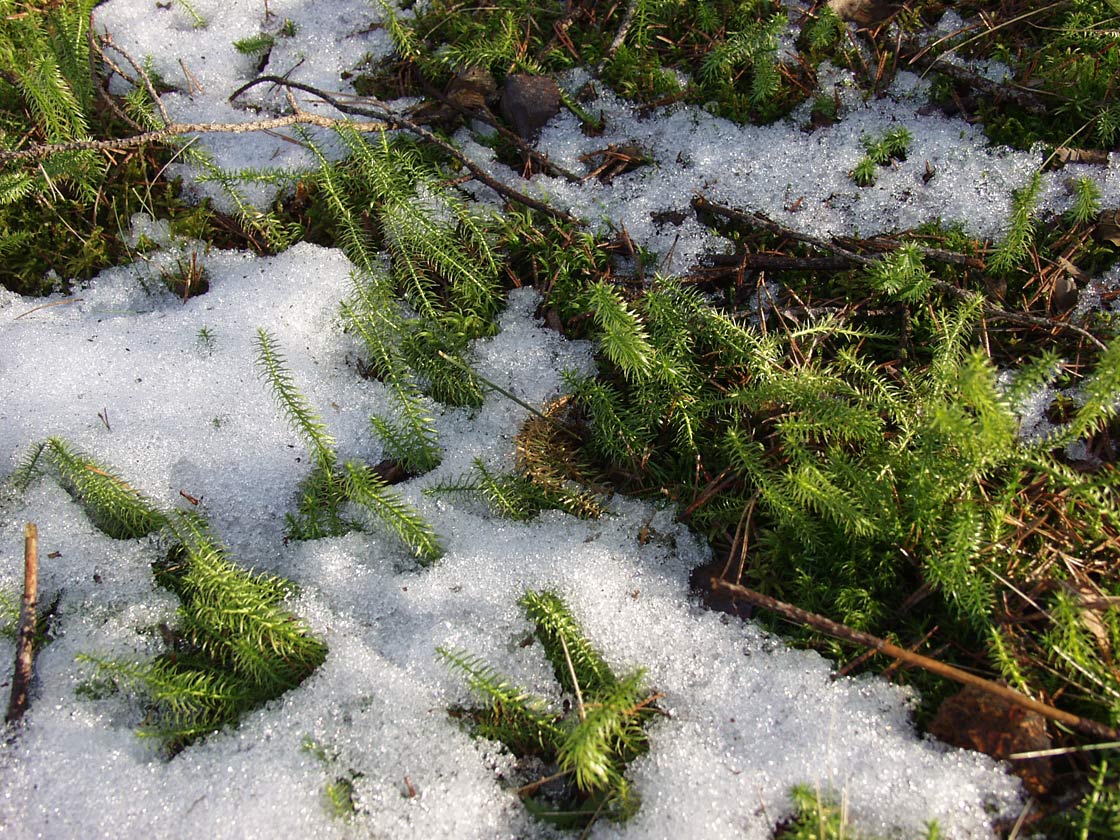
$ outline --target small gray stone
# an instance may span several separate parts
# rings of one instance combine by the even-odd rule
[[[503,117],[509,122],[515,133],[523,139],[531,141],[536,139],[541,129],[560,110],[560,95],[558,86],[552,77],[516,73],[506,78],[502,93],[500,108]]]

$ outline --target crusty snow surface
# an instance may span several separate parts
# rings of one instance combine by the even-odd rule
[[[74,500],[48,479],[0,497],[0,587],[12,596],[22,589],[23,523],[40,526],[42,601],[60,598],[53,640],[38,656],[32,707],[19,731],[0,746],[0,832],[6,837],[297,837],[480,838],[549,836],[502,783],[514,763],[498,744],[472,740],[445,711],[468,699],[461,679],[436,660],[437,644],[469,650],[545,696],[561,699],[539,646],[520,644],[531,630],[515,602],[526,589],[556,589],[618,672],[643,667],[667,714],[651,726],[651,747],[628,771],[643,806],[626,824],[596,823],[592,837],[764,838],[790,809],[789,788],[805,783],[844,799],[859,830],[912,837],[937,818],[946,837],[987,837],[993,815],[1018,813],[1019,785],[999,764],[918,736],[908,718],[909,694],[879,679],[831,679],[830,663],[813,653],[793,651],[749,623],[704,611],[688,594],[688,571],[711,558],[701,540],[675,521],[674,509],[615,497],[605,518],[587,523],[553,511],[529,523],[502,522],[466,498],[422,496],[423,487],[467,472],[474,458],[507,469],[525,409],[494,393],[477,412],[434,405],[445,460],[438,469],[397,488],[434,523],[448,553],[435,566],[418,570],[395,540],[377,531],[286,545],[282,521],[312,464],[256,374],[254,336],[261,326],[278,338],[297,384],[327,422],[343,457],[376,462],[382,453],[367,418],[393,411],[386,389],[357,375],[360,347],[338,325],[338,304],[350,288],[352,267],[342,252],[302,243],[272,258],[170,241],[164,224],[137,216],[132,230],[167,246],[128,267],[105,270],[71,299],[27,299],[0,290],[0,481],[8,478],[33,443],[56,434],[109,466],[166,508],[187,507],[192,496],[242,565],[288,576],[302,588],[290,605],[330,647],[326,662],[302,686],[166,762],[155,744],[136,736],[143,710],[126,696],[79,697],[74,690],[93,673],[77,654],[144,658],[160,651],[159,622],[174,623],[175,598],[153,584],[150,565],[161,552],[150,540],[114,541],[95,529]],[[806,133],[797,118],[769,127],[740,127],[685,106],[639,118],[628,104],[599,89],[608,133],[588,139],[565,112],[545,128],[538,146],[567,168],[584,171],[578,157],[612,142],[639,143],[656,162],[604,185],[593,179],[579,186],[540,176],[525,184],[464,129],[459,144],[496,175],[598,224],[613,225],[662,256],[663,272],[685,271],[701,254],[724,247],[689,214],[679,227],[654,223],[651,211],[684,210],[695,191],[820,235],[887,232],[938,217],[998,237],[1014,190],[1038,167],[1039,156],[988,147],[976,128],[939,116],[919,116],[926,83],[903,73],[887,98],[865,103],[841,72],[825,73],[823,86],[841,92],[846,117],[832,128]],[[97,24],[180,89],[163,97],[170,114],[181,120],[251,120],[224,100],[255,68],[230,42],[268,28],[260,2],[191,0],[208,25],[198,29],[180,4],[111,0],[96,9]],[[270,0],[271,13],[296,23],[295,37],[278,38],[266,71],[333,90],[347,90],[338,74],[391,48],[375,7],[353,0]],[[593,346],[565,340],[534,318],[535,291],[512,292],[497,337],[474,344],[471,358],[478,372],[536,406],[562,393],[562,370],[593,370]],[[201,140],[221,166],[308,167],[311,157],[294,144],[256,133]],[[912,154],[862,191],[846,175],[863,152],[858,138],[902,124],[915,135]],[[194,250],[209,274],[210,292],[184,303],[162,288],[158,273]],[[1120,192],[1115,155],[1111,166],[1045,176],[1044,205],[1060,211],[1070,201],[1061,180],[1072,172],[1096,178],[1108,197]],[[352,779],[358,812],[346,821],[332,815],[323,789],[338,778]],[[0,665],[7,687],[14,646],[2,639]],[[222,200],[210,184],[196,183],[198,192]],[[923,184],[926,160],[938,175]]]

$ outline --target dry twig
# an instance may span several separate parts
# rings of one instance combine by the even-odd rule
[[[1120,732],[1107,725],[1061,710],[1036,700],[1012,689],[934,659],[906,650],[880,638],[739,585],[712,576],[711,586],[775,613],[794,623],[809,627],[837,638],[867,647],[911,666],[918,667],[962,684],[972,686],[1048,718],[1095,737],[1114,740],[1120,737]]]
[[[241,123],[170,123],[163,128],[119,139],[80,141],[50,144],[38,144],[19,151],[0,151],[0,165],[13,161],[38,159],[57,153],[88,150],[103,151],[118,151],[160,142],[172,137],[188,134],[213,133],[242,133],[275,129],[300,124],[309,124],[327,128],[337,128],[347,124],[359,131],[377,131],[388,127],[384,122],[368,122],[360,123],[317,115],[302,110],[296,113],[284,116]]]
[[[37,619],[38,532],[36,524],[28,523],[25,529],[25,578],[19,625],[19,631],[10,699],[5,721],[9,723],[16,723],[22,718],[29,704],[29,689],[32,675]]]
[[[596,75],[601,76],[606,65],[615,55],[627,38],[634,21],[639,5],[639,0],[629,0],[628,4],[618,30],[607,50],[603,59],[596,68]]]
[[[389,108],[385,103],[373,98],[367,98],[368,105],[362,106],[345,103],[331,93],[277,76],[265,75],[252,80],[236,90],[228,97],[231,101],[247,90],[259,84],[270,83],[308,93],[322,100],[340,112],[378,118],[386,123],[385,127],[404,129],[439,147],[472,173],[477,180],[509,199],[550,216],[575,225],[582,226],[582,221],[541,201],[520,192],[494,178],[458,149],[429,130]],[[339,126],[348,124],[342,121],[336,121]]]
[[[855,252],[836,241],[798,232],[771,220],[759,213],[747,213],[713,202],[698,193],[691,202],[697,211],[709,212],[747,226],[761,229],[833,254],[859,266],[871,266],[883,259],[882,255],[869,256]],[[1006,310],[983,299],[983,312],[988,317],[1022,325],[1039,327],[1053,331],[1068,331],[1076,333],[1102,351],[1107,349],[1105,344],[1088,330],[1067,321]],[[982,268],[982,263],[972,256],[944,250],[915,246],[924,257],[943,262]],[[983,296],[976,292],[960,288],[950,283],[934,280],[933,285],[937,290],[957,298],[970,301]],[[877,247],[895,250],[901,247],[903,243],[880,237],[870,242]]]

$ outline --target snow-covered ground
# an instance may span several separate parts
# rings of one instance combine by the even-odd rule
[[[169,509],[195,498],[240,564],[290,577],[302,590],[292,607],[330,647],[326,662],[302,686],[168,761],[135,733],[141,711],[120,695],[91,700],[74,694],[91,669],[74,660],[79,653],[143,657],[158,652],[159,639],[138,631],[174,619],[175,598],[153,584],[150,566],[159,550],[146,541],[114,541],[95,529],[72,498],[48,480],[0,498],[0,588],[21,591],[23,522],[39,523],[43,601],[60,594],[54,640],[38,656],[34,698],[24,727],[0,747],[0,833],[7,837],[523,837],[547,835],[500,781],[512,761],[494,744],[471,740],[445,710],[466,698],[462,680],[436,661],[436,645],[463,647],[549,697],[556,691],[539,647],[518,645],[530,629],[515,601],[526,589],[557,589],[616,670],[644,667],[668,714],[651,728],[651,749],[630,767],[642,810],[627,824],[596,823],[592,836],[763,838],[789,809],[789,789],[802,782],[844,797],[860,830],[915,835],[933,818],[947,837],[985,837],[993,814],[1018,812],[1018,783],[993,761],[918,737],[907,717],[908,694],[878,679],[830,679],[830,665],[816,654],[792,651],[749,624],[705,611],[688,598],[688,571],[710,558],[700,540],[674,521],[674,510],[615,497],[610,516],[592,523],[551,512],[526,525],[493,519],[468,500],[421,496],[422,488],[468,471],[473,458],[508,468],[524,409],[494,393],[480,410],[447,409],[437,416],[444,461],[437,470],[397,488],[434,523],[448,554],[428,570],[416,570],[395,540],[373,533],[285,545],[282,520],[312,464],[255,373],[253,337],[260,326],[279,339],[296,382],[326,420],[344,458],[381,459],[367,418],[390,410],[387,392],[355,372],[358,345],[338,327],[338,301],[347,294],[351,267],[342,252],[301,243],[274,258],[199,249],[211,291],[183,303],[158,283],[159,266],[173,263],[177,245],[132,266],[105,271],[71,300],[33,301],[0,290],[0,480],[8,478],[33,442],[60,435]],[[1008,214],[1011,190],[1025,183],[1040,156],[989,148],[977,128],[939,116],[919,116],[926,83],[902,73],[889,98],[867,103],[835,72],[846,116],[836,126],[807,133],[794,121],[767,127],[737,126],[683,106],[642,116],[604,90],[595,105],[608,119],[605,136],[586,138],[566,111],[545,128],[538,147],[564,166],[582,172],[579,155],[613,142],[638,143],[656,162],[603,185],[593,178],[580,186],[538,175],[528,186],[462,131],[460,145],[501,179],[542,195],[593,223],[612,223],[664,257],[663,271],[684,270],[705,250],[723,246],[690,216],[678,227],[654,224],[652,211],[684,210],[695,191],[817,234],[883,232],[938,218],[995,237]],[[266,28],[261,2],[191,0],[204,29],[178,4],[112,0],[96,9],[97,25],[180,90],[163,98],[173,118],[195,121],[255,119],[224,101],[255,69],[231,44]],[[296,24],[294,37],[278,37],[266,71],[332,90],[346,89],[338,74],[390,47],[374,6],[352,0],[270,0],[269,11]],[[564,340],[533,319],[535,292],[512,293],[499,335],[472,348],[478,372],[536,406],[561,393],[562,369],[590,370],[592,347]],[[201,139],[223,166],[309,166],[310,156],[290,142],[258,133]],[[916,138],[908,160],[883,171],[876,186],[860,190],[846,175],[863,153],[860,136],[904,124]],[[1108,201],[1120,194],[1120,165],[1105,168],[1074,167],[1045,177],[1044,205],[1059,209],[1069,202],[1061,180],[1082,173],[1099,181]],[[358,813],[348,821],[332,816],[323,787],[339,777],[353,779]],[[1,640],[0,665],[7,675],[13,647]],[[162,229],[139,217],[133,223],[158,240]],[[327,761],[304,748],[308,738],[323,746]],[[924,184],[927,160],[937,176]]]

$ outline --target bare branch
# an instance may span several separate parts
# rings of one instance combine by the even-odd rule
[[[296,114],[242,123],[173,123],[161,129],[119,139],[95,141],[74,141],[65,143],[36,145],[20,151],[0,151],[0,164],[18,160],[39,159],[52,154],[85,150],[110,151],[127,149],[160,142],[169,138],[186,134],[215,133],[242,133],[282,128],[298,124],[309,124],[331,129],[347,126],[363,132],[382,130],[388,126],[382,122],[355,122],[313,114],[305,111]]]
[[[439,147],[472,173],[477,180],[509,199],[550,216],[578,226],[585,225],[582,221],[541,201],[512,188],[490,175],[462,152],[424,127],[393,111],[384,103],[374,98],[367,98],[365,106],[344,103],[338,97],[314,87],[272,75],[265,75],[252,80],[236,90],[228,97],[231,101],[250,88],[263,83],[270,83],[306,92],[319,98],[340,112],[378,118],[385,121],[387,127],[404,129]]]
[[[833,239],[826,239],[798,232],[773,221],[758,213],[746,213],[713,202],[698,193],[691,203],[697,211],[709,212],[748,226],[761,229],[833,254],[859,266],[871,266],[880,261],[884,256],[868,256],[851,250]],[[1006,310],[991,304],[985,297],[982,310],[988,317],[1022,325],[1039,327],[1054,331],[1067,331],[1076,333],[1103,351],[1107,346],[1089,331],[1075,324],[1050,318]],[[983,267],[983,263],[973,256],[915,245],[921,255],[934,260],[973,267]],[[983,297],[980,293],[960,288],[950,283],[938,280],[933,283],[934,288],[959,299],[971,301]],[[904,243],[880,237],[868,244],[896,251]]]
[[[1093,736],[1113,740],[1120,737],[1120,733],[1111,727],[1047,705],[1012,689],[934,659],[903,649],[880,638],[739,585],[713,576],[711,583],[712,589],[719,589],[775,613],[792,622],[809,627],[837,638],[867,647],[904,663],[979,689]]]
[[[18,722],[24,714],[29,704],[29,691],[32,675],[37,619],[38,532],[36,524],[28,523],[25,529],[25,578],[19,625],[19,632],[10,700],[5,720],[8,724]]]

